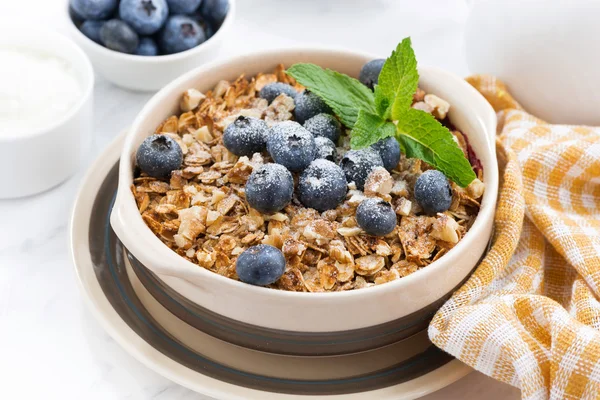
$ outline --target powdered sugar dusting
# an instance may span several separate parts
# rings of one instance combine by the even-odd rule
[[[319,211],[323,211],[334,208],[344,199],[347,191],[346,181],[343,172],[339,166],[330,161],[323,159],[318,159],[313,161],[300,177],[298,190],[300,199],[305,206],[317,209]]]
[[[337,143],[341,133],[341,125],[337,119],[333,116],[325,113],[321,113],[309,119],[304,123],[304,127],[312,133],[316,137],[325,137],[331,140],[332,142]]]
[[[320,136],[315,138],[316,154],[316,158],[321,159],[325,159],[334,162],[336,161],[337,153],[335,145],[331,140],[325,137]]]
[[[299,124],[293,121],[284,121],[273,126],[268,133],[267,140],[267,149],[272,158],[279,164],[283,165],[291,171],[302,171],[315,157],[315,143],[313,135]]]

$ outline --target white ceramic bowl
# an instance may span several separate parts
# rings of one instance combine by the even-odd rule
[[[18,135],[0,135],[0,170],[10,172],[0,175],[0,199],[14,198],[32,195],[49,189],[64,181],[76,171],[90,143],[92,130],[92,111],[94,76],[90,62],[84,53],[67,37],[49,30],[13,28],[17,30],[0,30],[0,46],[38,50],[43,54],[52,55],[64,60],[71,66],[81,87],[81,96],[67,113],[46,127]]]
[[[124,88],[142,91],[153,91],[158,90],[177,77],[203,64],[213,61],[218,55],[224,39],[231,28],[236,10],[236,0],[229,0],[230,4],[228,13],[220,28],[210,39],[196,47],[186,51],[170,55],[158,56],[141,56],[122,53],[108,49],[94,42],[81,33],[74,23],[69,14],[68,1],[66,8],[67,25],[71,36],[90,58],[96,71],[109,81]]]
[[[439,260],[407,277],[372,288],[353,291],[326,293],[308,293],[288,292],[253,286],[224,277],[204,269],[180,257],[166,246],[150,231],[141,218],[131,191],[135,151],[144,138],[153,133],[156,126],[169,116],[179,112],[179,100],[184,90],[193,87],[206,92],[220,80],[233,80],[243,73],[249,76],[273,70],[278,63],[288,66],[298,62],[310,62],[357,77],[362,64],[375,57],[354,52],[319,49],[288,49],[266,51],[205,66],[187,73],[158,92],[146,105],[134,121],[123,148],[120,165],[118,193],[111,217],[111,226],[130,253],[173,290],[193,303],[229,319],[265,328],[293,332],[340,332],[368,328],[398,320],[425,308],[450,293],[467,277],[485,251],[491,235],[498,185],[498,171],[491,138],[495,135],[496,119],[493,110],[481,95],[461,78],[436,68],[420,67],[421,85],[427,92],[436,94],[450,102],[452,106],[449,117],[456,126],[468,135],[470,143],[483,164],[486,187],[479,215],[470,230],[458,244]]]

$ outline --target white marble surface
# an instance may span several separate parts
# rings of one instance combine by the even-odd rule
[[[130,92],[118,88],[98,77],[95,88],[94,145],[79,173],[59,187],[37,196],[13,201],[0,201],[0,383],[0,398],[9,399],[191,399],[206,399],[157,375],[125,353],[101,328],[88,312],[79,294],[67,249],[67,223],[76,191],[87,165],[132,119],[151,94]],[[463,0],[238,0],[238,18],[222,55],[273,46],[312,43],[355,48],[386,55],[402,37],[411,35],[420,63],[440,66],[462,75],[468,73],[462,50],[462,27],[468,11]],[[64,0],[0,0],[0,24],[41,24],[63,31]],[[466,378],[432,395],[426,399],[517,399],[518,391],[474,372]]]

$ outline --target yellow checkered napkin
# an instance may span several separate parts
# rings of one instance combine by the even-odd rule
[[[498,113],[498,157],[501,175],[500,195],[495,221],[495,233],[491,250],[472,276],[436,314],[429,328],[429,335],[433,343],[474,368],[494,378],[520,388],[524,399],[600,399],[600,236],[600,128],[577,126],[551,125],[528,114],[511,97],[502,83],[489,76],[475,76],[467,80],[484,95]]]

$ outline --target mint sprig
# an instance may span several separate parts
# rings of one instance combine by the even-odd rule
[[[405,155],[410,158],[418,158],[432,165],[461,187],[467,187],[476,177],[472,167],[462,151],[455,142],[450,131],[437,120],[425,111],[409,108],[401,114],[397,124],[397,138]]]
[[[379,82],[375,89],[375,102],[377,110],[380,116],[387,119],[391,116],[396,121],[400,113],[411,106],[414,93],[416,92],[419,78],[416,59],[414,52],[411,46],[411,42],[410,38],[405,38],[392,53],[390,57],[386,60],[379,76]]]
[[[451,132],[431,115],[411,107],[419,79],[416,60],[410,38],[405,38],[385,62],[379,77],[379,83],[375,88],[374,93],[355,79],[335,71],[324,69],[313,64],[295,64],[288,69],[287,73],[308,89],[323,99],[333,110],[345,126],[351,129],[351,147],[356,149],[367,147],[387,137],[395,136],[406,156],[423,160],[436,168],[461,187],[465,187],[476,178],[471,165],[458,145],[453,139]]]
[[[380,140],[388,137],[392,137],[396,135],[396,126],[391,122],[384,119],[377,115],[364,110],[359,110],[358,118],[352,130],[351,141],[350,143],[352,148],[356,149],[368,147]]]

